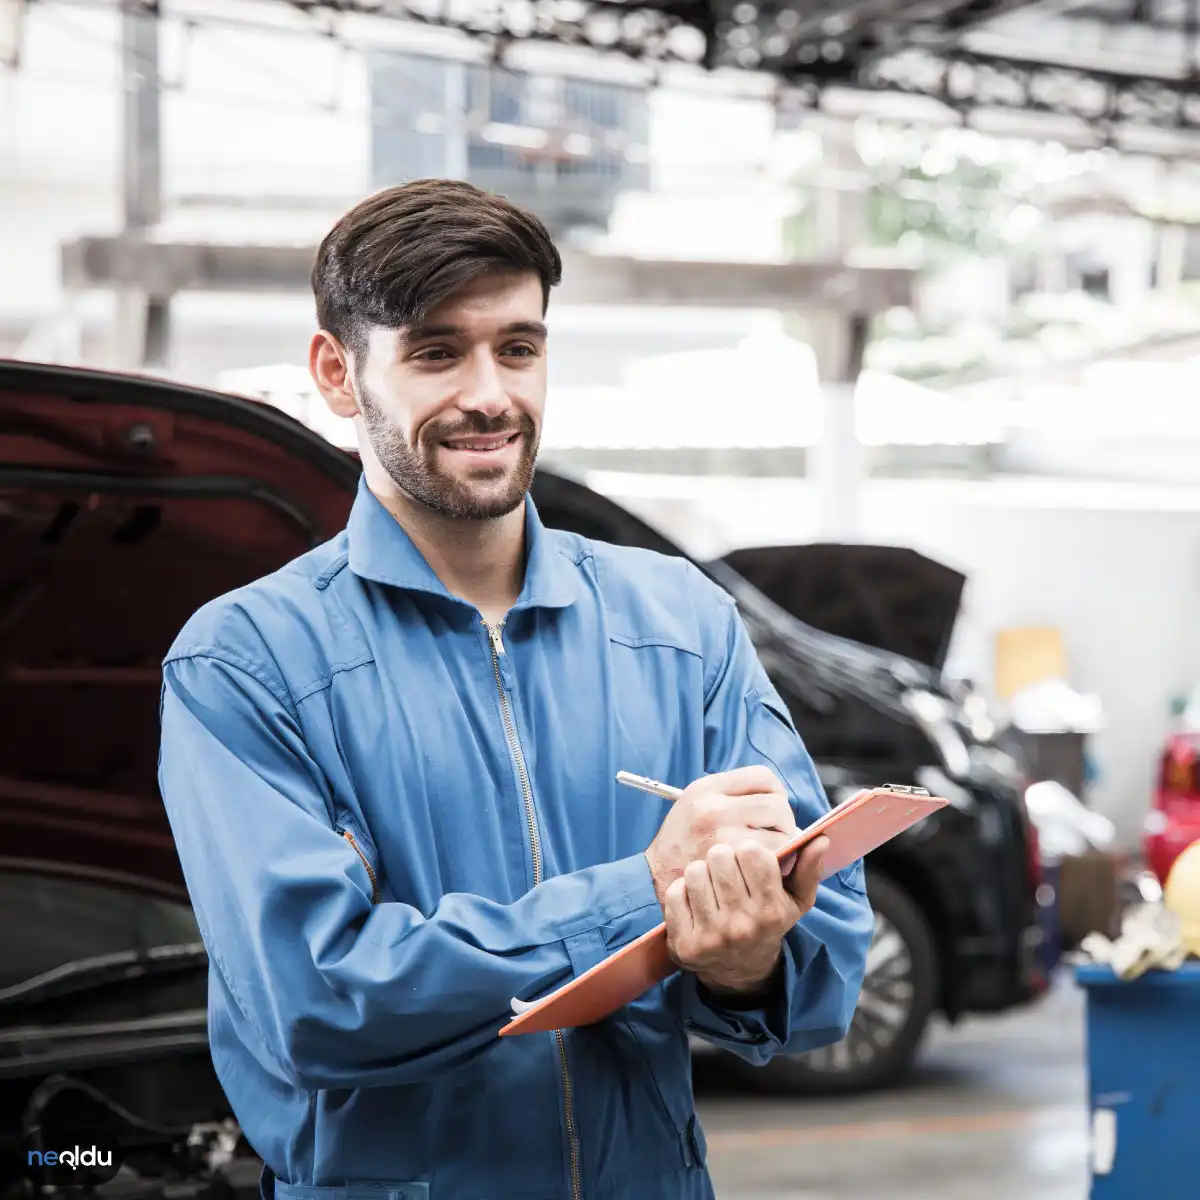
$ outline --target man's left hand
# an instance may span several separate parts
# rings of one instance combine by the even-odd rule
[[[677,965],[696,974],[700,982],[713,994],[747,995],[767,990],[780,959],[782,938],[815,903],[822,858],[830,842],[822,836],[806,847],[785,879],[775,855],[759,841],[747,841],[735,848],[723,843],[712,846],[705,859],[693,861],[666,892],[664,908],[670,954]],[[780,847],[788,840],[780,835]]]

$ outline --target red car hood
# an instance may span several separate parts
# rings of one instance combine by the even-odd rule
[[[0,361],[0,522],[5,552],[0,567],[0,862],[110,878],[171,895],[186,895],[157,786],[158,712],[161,660],[186,619],[207,600],[259,577],[338,532],[345,525],[359,474],[359,463],[287,416],[259,403],[146,378]]]

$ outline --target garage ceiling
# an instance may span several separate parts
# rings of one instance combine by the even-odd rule
[[[1200,81],[1196,69],[1200,24],[1200,0],[750,0],[284,0],[294,8],[311,14],[350,13],[387,16],[455,29],[493,42],[499,52],[516,43],[538,41],[585,47],[645,61],[762,72],[774,77],[805,107],[831,86],[927,97],[963,111],[984,108],[1065,116],[1101,125],[1134,124],[1168,130],[1200,130]]]
[[[366,13],[397,16],[515,41],[551,40],[670,62],[693,62],[709,68],[732,67],[817,79],[847,79],[867,56],[920,41],[938,45],[1001,15],[1029,5],[1030,0],[810,0],[286,0],[292,7],[309,12]]]

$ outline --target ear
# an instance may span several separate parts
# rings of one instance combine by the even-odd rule
[[[313,336],[309,349],[309,369],[315,384],[331,411],[338,417],[352,418],[360,413],[352,384],[353,364],[351,354],[334,335],[322,329]]]

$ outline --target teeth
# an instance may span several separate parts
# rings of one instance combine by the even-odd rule
[[[462,443],[454,442],[448,443],[454,448],[482,451],[488,451],[500,448],[507,444],[510,439],[507,437],[499,441],[487,443]]]

